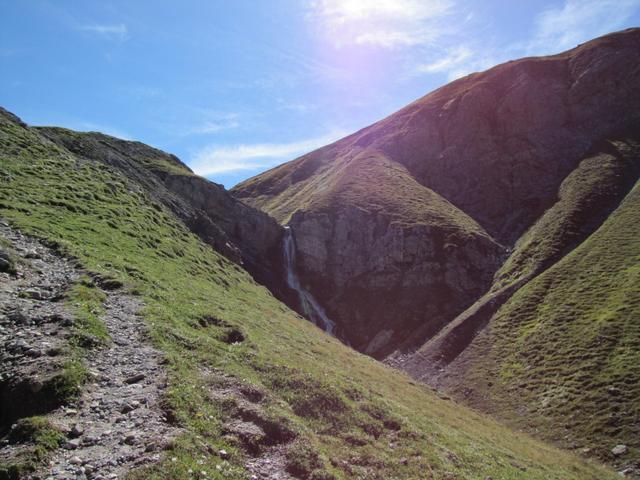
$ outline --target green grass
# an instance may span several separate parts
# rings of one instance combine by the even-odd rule
[[[429,388],[413,383],[409,378],[347,348],[292,312],[239,268],[205,245],[163,206],[155,204],[140,186],[102,164],[76,160],[72,155],[11,123],[2,122],[0,130],[0,215],[24,231],[56,243],[61,250],[76,257],[90,272],[117,279],[145,301],[144,315],[156,346],[163,351],[168,361],[169,385],[166,401],[168,412],[186,429],[160,465],[130,474],[132,478],[167,479],[191,478],[189,471],[205,471],[210,478],[247,478],[242,467],[245,455],[240,443],[224,435],[224,422],[247,414],[267,432],[269,442],[289,441],[288,466],[304,478],[323,479],[364,478],[371,479],[430,478],[485,479],[594,479],[615,478],[611,472],[501,426],[489,418],[435,395]],[[222,372],[240,386],[266,392],[258,408],[250,413],[233,398],[222,399],[213,393],[222,380],[215,372]],[[81,302],[80,311],[91,317],[99,299],[78,286],[69,299]],[[243,341],[230,341],[229,331],[241,332]],[[231,456],[224,461],[214,453],[223,447]]]
[[[9,436],[9,442],[29,443],[35,446],[34,454],[38,459],[45,457],[47,453],[57,448],[65,438],[64,434],[50,423],[45,417],[39,416],[21,419],[16,423]]]
[[[68,150],[80,156],[90,157],[97,152],[103,152],[108,151],[113,155],[128,159],[140,164],[149,170],[159,172],[177,175],[194,175],[191,171],[175,157],[139,142],[128,141],[96,132],[83,133],[59,127],[36,127],[35,129],[49,138],[55,139],[56,143],[60,143]]]
[[[460,385],[479,387],[478,405],[513,424],[568,447],[587,448],[602,458],[612,460],[610,449],[620,442],[630,446],[630,453],[620,460],[624,462],[637,457],[640,452],[640,345],[640,218],[640,187],[637,183],[618,208],[594,234],[554,266],[522,288],[497,312],[489,328],[478,339],[467,360],[472,366],[460,381]]]
[[[74,323],[72,329],[73,338],[72,342],[77,348],[86,349],[106,345],[110,340],[108,332],[106,327],[99,317],[104,311],[103,303],[106,298],[106,294],[95,285],[95,284],[89,277],[85,276],[80,282],[73,286],[67,294],[67,303],[70,305],[74,315]]]
[[[0,480],[16,480],[35,470],[39,463],[47,459],[50,452],[56,449],[61,445],[65,438],[64,434],[50,423],[45,417],[36,416],[21,419],[14,425],[8,437],[9,443],[19,443],[26,446],[17,457],[13,459],[11,463],[6,465],[0,465]]]
[[[257,206],[284,224],[288,224],[292,214],[298,211],[308,211],[319,213],[345,208],[361,209],[371,214],[377,214],[402,227],[420,225],[445,229],[462,242],[474,236],[484,237],[488,241],[493,241],[477,222],[436,193],[417,182],[403,165],[390,160],[380,152],[373,150],[352,154],[347,158],[340,158],[317,169],[312,176],[293,183],[279,195],[247,197],[246,201]],[[317,156],[321,156],[322,150],[308,155],[294,163],[286,164],[265,174],[268,183],[269,177],[282,175],[282,170],[290,176],[295,176],[298,170],[305,170],[305,163],[312,163]],[[262,176],[249,180],[240,186],[240,194],[244,195],[242,188],[258,187]]]
[[[496,274],[496,280],[491,290],[495,291],[522,278],[536,275],[560,259],[599,226],[622,199],[631,187],[631,181],[638,176],[634,171],[634,160],[602,153],[586,159],[564,180],[560,188],[558,201],[519,239],[512,253]],[[624,155],[627,145],[621,142],[612,142],[611,147],[616,146]]]

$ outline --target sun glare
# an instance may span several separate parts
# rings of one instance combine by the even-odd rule
[[[372,45],[388,48],[414,45],[427,42],[432,38],[435,26],[429,22],[450,12],[452,5],[450,0],[434,0],[430,1],[412,0],[320,0],[314,3],[313,11],[316,17],[320,19],[334,44],[340,47],[347,45]]]
[[[334,15],[337,19],[344,22],[348,21],[379,17],[388,18],[393,18],[406,16],[409,12],[407,2],[392,0],[376,0],[372,1],[362,0],[349,0],[345,1],[327,1],[323,2],[326,6],[326,10],[330,15]]]
[[[345,22],[366,19],[389,20],[420,20],[442,14],[448,10],[451,6],[449,1],[439,0],[432,1],[410,0],[320,0],[315,7],[325,15],[333,18],[337,21]]]

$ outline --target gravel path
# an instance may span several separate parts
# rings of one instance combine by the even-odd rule
[[[105,311],[101,318],[106,325],[112,340],[108,346],[90,351],[85,360],[90,379],[83,389],[81,397],[71,405],[66,405],[49,412],[49,419],[67,433],[68,439],[63,447],[53,453],[49,466],[31,477],[63,479],[116,479],[135,467],[159,460],[162,451],[180,431],[168,423],[159,403],[166,384],[162,355],[151,346],[139,311],[143,305],[140,299],[117,291],[106,291]],[[33,386],[56,367],[56,353],[65,348],[73,320],[61,299],[66,289],[79,278],[80,274],[73,262],[61,258],[41,243],[22,234],[0,223],[0,235],[9,241],[22,262],[16,277],[1,273],[0,303],[1,321],[0,340],[3,345],[1,379],[7,384]],[[0,461],[11,457],[11,448],[20,449],[20,445],[3,445],[0,451]]]
[[[159,460],[161,451],[180,431],[169,425],[159,405],[161,394],[166,387],[161,354],[149,344],[143,323],[138,313],[142,304],[136,299],[108,291],[108,297],[104,304],[106,311],[102,318],[112,338],[112,344],[90,356],[86,361],[92,380],[75,406],[54,411],[51,418],[70,432],[71,440],[52,459],[47,473],[56,478],[82,478],[83,474],[90,478],[118,478],[135,467]]]

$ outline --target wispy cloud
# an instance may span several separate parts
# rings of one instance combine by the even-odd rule
[[[203,176],[247,170],[255,170],[268,168],[337,140],[345,135],[345,131],[337,130],[318,137],[286,143],[270,143],[244,144],[228,146],[214,145],[204,148],[195,154],[189,164],[196,173]]]
[[[193,119],[191,123],[172,129],[181,137],[185,137],[193,135],[206,135],[239,128],[241,127],[241,120],[244,115],[239,112],[229,111],[220,111],[213,109],[198,107],[191,110],[190,117]]]
[[[445,72],[450,76],[457,76],[458,71],[465,68],[473,54],[472,50],[468,47],[464,46],[458,46],[447,51],[444,56],[428,64],[420,65],[416,68],[417,72],[422,73],[440,73]]]
[[[446,49],[440,57],[436,57],[434,61],[424,64],[418,64],[413,71],[413,75],[434,74],[444,74],[449,82],[474,72],[483,71],[499,63],[508,59],[509,52],[504,48],[500,50],[487,46],[481,49],[475,49],[467,45],[462,45],[452,48]]]
[[[129,38],[127,26],[122,23],[118,24],[90,24],[81,26],[80,30],[92,33],[112,41],[123,42]]]
[[[278,110],[290,111],[298,113],[306,113],[317,109],[317,105],[311,103],[296,101],[292,101],[286,100],[282,98],[277,99],[278,106]]]
[[[453,0],[315,0],[310,2],[310,19],[319,20],[331,35],[334,42],[338,47],[349,44],[372,45],[385,48],[407,47],[430,43],[440,36],[446,28],[442,20],[453,12]]]
[[[230,116],[229,118],[216,121],[206,121],[199,125],[194,126],[186,130],[183,134],[187,135],[210,134],[226,130],[238,128],[240,124],[236,116]]]
[[[100,124],[89,122],[81,122],[77,123],[71,124],[68,127],[74,130],[87,132],[89,131],[94,132],[98,132],[118,138],[124,140],[132,140],[133,138],[130,134],[116,127]]]
[[[464,45],[446,49],[442,56],[427,64],[419,64],[415,67],[414,74],[445,74],[450,81],[475,71],[481,71],[506,60],[534,55],[546,55],[561,52],[596,37],[622,28],[629,19],[640,10],[640,0],[566,0],[560,5],[542,10],[533,20],[533,30],[530,37],[509,45],[500,45],[490,42],[472,47]]]
[[[527,53],[536,55],[547,54],[571,48],[582,42],[620,28],[640,7],[640,0],[566,0],[562,6],[549,8],[543,11],[536,19],[534,37],[527,46]]]

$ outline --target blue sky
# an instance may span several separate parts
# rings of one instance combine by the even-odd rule
[[[640,0],[563,0],[550,1],[466,0],[200,0],[164,1],[0,0],[0,104],[33,125],[58,125],[80,130],[96,130],[124,138],[139,140],[178,155],[198,173],[229,187],[240,181],[372,123],[455,78],[510,59],[557,52],[604,33],[640,24]]]

